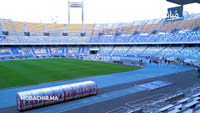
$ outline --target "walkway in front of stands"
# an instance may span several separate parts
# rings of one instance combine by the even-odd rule
[[[164,75],[166,75],[178,72],[191,70],[195,68],[193,67],[176,65],[172,64],[165,64],[161,63],[163,64],[149,64],[144,68],[139,70],[127,72],[112,74],[99,76],[86,78],[73,80],[63,81],[50,83],[46,83],[37,85],[15,88],[0,90],[0,108],[3,108],[16,105],[16,93],[20,91],[28,90],[53,86],[66,84],[78,82],[82,81],[91,80],[96,81],[100,89],[101,88],[117,85],[146,79],[154,77],[158,77]],[[89,104],[86,101],[84,105],[84,99],[79,100],[82,101],[82,104],[80,104],[76,105],[76,109],[77,108],[84,106]],[[61,110],[62,108],[61,104],[59,104],[55,106],[50,106],[52,110],[55,109],[53,110],[59,109],[58,107],[59,105]],[[63,103],[66,109],[66,107],[72,105],[69,103],[73,103],[76,101],[72,102],[74,101],[67,103]],[[109,93],[113,93],[108,95],[118,95],[119,93],[118,91],[111,92]],[[111,99],[116,96],[106,96],[106,100]],[[125,89],[125,91],[122,91],[122,95],[126,95],[128,89]],[[135,90],[137,93],[138,89],[133,88],[135,89],[132,89],[133,92],[129,92],[129,93],[133,93]],[[98,101],[94,99],[90,99],[94,101],[94,102],[98,102]],[[96,98],[99,96],[101,96],[102,95],[98,95]],[[143,89],[139,89],[139,91],[141,90]],[[75,110],[75,107],[71,107],[74,108]],[[34,109],[33,111],[30,112],[34,112]],[[46,108],[47,109],[50,107]]]

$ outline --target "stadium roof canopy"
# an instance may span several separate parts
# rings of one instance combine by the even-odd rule
[[[166,0],[169,2],[175,3],[180,5],[184,5],[194,3],[200,3],[200,0]]]

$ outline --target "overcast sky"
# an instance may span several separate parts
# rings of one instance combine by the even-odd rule
[[[167,8],[178,6],[175,4],[169,3],[164,0],[86,0],[84,1],[85,5],[85,23],[107,23],[126,22],[130,22],[136,20],[140,20],[157,18],[161,18],[161,17],[165,18],[167,13]],[[51,22],[57,20],[57,23],[63,23],[67,24],[68,22],[68,0],[0,0],[0,18],[3,19],[11,19],[17,21],[37,22],[48,23],[53,23]],[[71,9],[71,23],[81,23],[81,9]],[[200,13],[200,4],[193,4],[189,5],[185,5],[184,10],[189,12],[192,13]]]

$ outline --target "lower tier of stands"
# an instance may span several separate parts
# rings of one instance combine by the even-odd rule
[[[172,57],[176,58],[187,59],[199,60],[200,58],[200,47],[196,46],[189,47],[181,46],[99,46],[101,47],[95,46],[96,47],[90,46],[27,46],[7,47],[4,46],[0,47],[0,58],[2,58],[12,56],[12,57],[19,56],[86,56],[90,55],[97,56],[137,56],[156,57],[163,57],[168,58]]]

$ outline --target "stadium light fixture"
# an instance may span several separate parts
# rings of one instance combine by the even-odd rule
[[[70,9],[73,8],[78,8],[82,9],[82,24],[84,24],[84,1],[83,0],[79,1],[74,1],[68,0],[68,24],[70,24]]]

